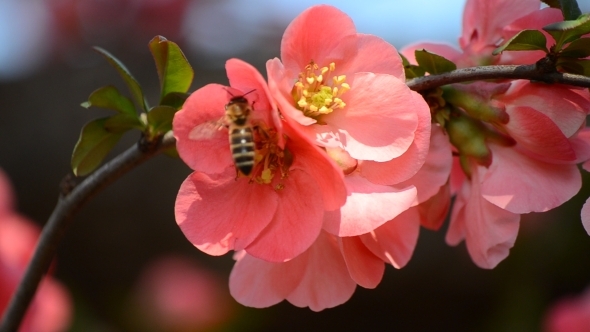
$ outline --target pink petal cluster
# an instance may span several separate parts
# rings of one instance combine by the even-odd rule
[[[497,137],[490,136],[485,143],[490,152],[488,160],[482,160],[469,155],[461,165],[457,157],[452,171],[450,191],[457,196],[451,215],[451,222],[446,238],[447,244],[456,245],[464,240],[475,264],[484,268],[493,268],[508,255],[518,233],[520,214],[532,212],[543,212],[557,207],[575,195],[581,187],[581,177],[576,164],[589,158],[588,141],[585,127],[585,119],[590,109],[590,96],[586,90],[517,80],[512,82],[463,84],[451,85],[451,89],[487,104],[494,114],[490,116],[479,109],[466,111],[471,115],[486,123],[482,130],[493,131]],[[463,20],[463,33],[459,41],[461,51],[446,45],[429,43],[415,44],[401,52],[413,61],[413,51],[423,48],[446,57],[461,67],[492,64],[518,64],[533,63],[544,56],[544,52],[505,52],[500,56],[494,57],[490,54],[502,40],[507,40],[522,29],[539,29],[543,26],[563,19],[559,10],[549,8],[541,9],[539,0],[512,1],[496,0],[492,1],[469,0],[466,5]],[[440,226],[441,218],[433,223]],[[439,195],[449,195],[443,191]]]
[[[133,297],[130,303],[129,315],[133,315],[137,330],[180,331],[205,331],[218,330],[233,316],[230,298],[219,279],[214,273],[200,266],[187,258],[180,256],[165,256],[157,259],[149,264],[141,274],[134,289]]]
[[[400,268],[409,261],[417,240],[419,227],[424,218],[416,206],[434,196],[446,182],[451,168],[451,150],[440,129],[431,130],[430,110],[422,97],[406,86],[402,62],[395,48],[378,37],[358,33],[349,17],[334,7],[321,5],[309,8],[294,20],[286,30],[281,45],[281,59],[272,59],[267,62],[268,86],[254,69],[239,60],[229,60],[226,67],[231,88],[211,84],[193,93],[175,117],[173,125],[180,157],[195,171],[182,185],[176,203],[176,220],[186,236],[196,247],[209,254],[220,255],[235,249],[237,262],[230,279],[230,291],[239,302],[253,307],[267,307],[285,299],[298,306],[307,306],[316,311],[343,303],[351,296],[357,284],[374,289],[381,279],[386,262]],[[225,129],[207,139],[194,134],[196,128],[209,121],[222,117],[224,104],[228,102],[228,91],[233,95],[246,95],[254,108],[252,121],[274,129],[278,137],[276,148],[294,155],[287,176],[268,184],[260,182],[256,174],[249,178],[237,176],[233,167]],[[431,138],[438,138],[429,151]]]
[[[24,217],[13,211],[13,198],[9,182],[4,173],[0,170],[0,314],[5,311],[11,297],[23,275],[35,247],[39,234],[38,228]],[[71,301],[64,287],[50,277],[45,277],[42,281],[21,325],[19,331],[44,332],[58,332],[66,330],[70,322],[71,314]]]
[[[552,306],[546,315],[544,323],[544,332],[583,332],[588,331],[590,324],[590,290],[586,290],[583,294],[575,297],[570,297],[559,300],[556,304]]]
[[[583,128],[590,106],[590,96],[586,90],[518,81],[449,85],[441,97],[450,99],[439,105],[426,103],[423,97],[407,88],[402,62],[395,48],[378,37],[357,33],[351,18],[334,7],[321,5],[308,8],[288,26],[281,42],[281,57],[267,61],[268,84],[254,68],[238,60],[229,60],[226,67],[231,87],[210,84],[194,92],[174,118],[174,131],[180,156],[195,171],[183,182],[176,203],[176,221],[193,245],[210,255],[222,255],[234,249],[236,262],[230,278],[230,292],[239,303],[255,307],[268,307],[284,300],[317,311],[341,304],[351,297],[357,285],[372,289],[380,282],[386,263],[401,269],[409,260],[416,244],[420,225],[437,231],[451,210],[451,221],[445,241],[453,246],[465,240],[470,256],[479,267],[493,268],[507,256],[517,237],[521,213],[546,211],[562,204],[579,191],[582,180],[576,164],[590,159],[590,132]],[[505,63],[528,63],[542,57],[537,51],[491,57],[491,51],[523,28],[536,28],[563,19],[557,10],[540,8],[540,0],[467,0],[459,51],[445,44],[416,44],[402,52],[414,62],[413,50],[425,48],[456,62],[460,67]],[[252,122],[262,129],[262,140],[257,141],[257,162],[252,176],[236,175],[224,128],[208,138],[195,133],[196,128],[223,116],[224,105],[235,95],[244,95],[253,106]],[[471,131],[457,132],[447,124],[463,116]],[[584,224],[590,231],[590,207],[584,207]],[[457,196],[451,209],[451,195]],[[481,143],[475,149],[472,140]]]

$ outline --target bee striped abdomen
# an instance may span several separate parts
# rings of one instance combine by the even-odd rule
[[[246,127],[235,128],[231,128],[229,139],[230,147],[232,155],[236,168],[243,174],[247,176],[250,174],[253,168],[255,160],[255,145],[253,141],[252,127],[244,126]]]

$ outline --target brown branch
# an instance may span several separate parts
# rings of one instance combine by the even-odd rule
[[[574,86],[590,88],[590,77],[574,74],[555,72],[548,72],[539,68],[539,66],[534,64],[530,65],[501,65],[474,67],[459,69],[446,73],[415,78],[406,82],[410,89],[417,91],[422,91],[438,87],[449,84],[479,80],[496,79],[521,79],[537,81],[548,83],[556,83]]]
[[[5,332],[17,331],[20,324],[43,276],[47,271],[56,252],[59,243],[77,211],[93,196],[135,167],[167,148],[172,147],[175,143],[175,139],[171,136],[167,136],[153,144],[138,143],[98,169],[86,178],[69,192],[62,195],[42,231],[31,261],[28,266],[25,273],[4,314],[0,327],[0,331]]]

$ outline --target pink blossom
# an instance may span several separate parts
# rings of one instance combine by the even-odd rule
[[[4,312],[12,295],[21,279],[34,250],[40,232],[36,226],[28,220],[12,210],[12,195],[10,185],[4,173],[0,170],[0,309],[0,313]],[[21,325],[19,331],[44,332],[55,332],[64,331],[69,324],[71,316],[71,301],[64,287],[56,281],[50,277],[45,277],[42,281]]]
[[[349,17],[334,7],[321,5],[309,8],[291,22],[284,34],[281,45],[281,58],[268,61],[267,68],[271,93],[276,100],[281,112],[287,120],[295,123],[321,146],[343,148],[353,159],[381,162],[389,161],[406,153],[419,135],[419,113],[428,109],[426,103],[419,102],[404,82],[405,77],[401,60],[395,48],[376,36],[357,33],[354,25]],[[410,162],[414,174],[423,161]],[[427,144],[414,147],[421,150],[427,150]]]
[[[549,332],[586,332],[590,326],[590,291],[586,290],[584,293],[576,297],[570,297],[562,299],[552,306],[546,315],[544,325],[544,331]]]
[[[155,329],[165,331],[205,331],[220,328],[222,324],[230,319],[232,315],[231,300],[224,285],[220,282],[218,276],[188,259],[180,256],[169,256],[159,258],[152,262],[145,268],[136,284],[129,312],[137,318],[138,330]]]
[[[459,68],[477,66],[497,64],[528,64],[533,63],[544,57],[545,53],[541,51],[530,51],[504,52],[498,56],[493,56],[492,52],[503,42],[507,41],[519,32],[526,29],[534,29],[539,30],[546,25],[563,20],[560,9],[550,8],[541,9],[541,2],[537,0],[512,1],[508,0],[493,0],[489,1],[477,0],[467,0],[464,11],[462,34],[459,39],[459,50],[448,44],[425,42],[415,43],[404,48],[401,53],[413,63],[415,63],[414,51],[424,49],[442,56],[456,63]],[[542,30],[547,39],[547,49],[554,43],[551,36]]]
[[[279,117],[262,76],[250,65],[235,59],[229,60],[226,67],[231,86],[227,91],[223,86],[210,84],[194,92],[187,100],[182,110],[176,114],[173,124],[178,150],[182,159],[195,171],[182,184],[177,198],[175,210],[177,222],[187,238],[199,249],[211,255],[222,255],[231,250],[244,250],[253,256],[270,261],[280,262],[294,258],[309,248],[320,232],[325,211],[335,210],[344,204],[346,193],[342,172],[326,154]],[[252,121],[257,127],[256,146],[257,162],[250,176],[237,175],[230,153],[227,130],[221,129],[211,137],[195,136],[195,128],[224,116],[224,106],[228,101],[228,90],[234,95],[242,95],[252,91],[247,96],[253,106]]]

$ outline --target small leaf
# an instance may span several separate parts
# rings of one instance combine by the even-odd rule
[[[156,36],[149,42],[149,47],[155,60],[161,87],[161,101],[170,93],[175,92],[186,93],[190,87],[195,73],[184,55],[176,43],[167,40],[161,36]]]
[[[495,49],[492,54],[497,55],[505,51],[523,51],[540,50],[548,53],[546,46],[547,41],[545,35],[541,31],[535,30],[522,30],[501,46]]]
[[[434,75],[452,71],[456,69],[456,65],[451,61],[441,56],[429,52],[425,50],[416,50],[415,53],[416,60],[420,67],[421,67],[427,72]]]
[[[590,56],[590,38],[581,38],[575,40],[568,45],[560,54],[560,56],[575,58],[584,58]]]
[[[172,121],[177,109],[169,106],[163,106],[162,105],[153,107],[147,114],[148,125],[152,128],[152,133],[166,133],[172,129]]]
[[[111,85],[109,85],[98,89],[91,93],[88,101],[80,105],[86,108],[92,106],[111,109],[118,112],[132,115],[136,115],[135,109],[132,102],[126,97],[120,94],[117,88]]]
[[[564,21],[551,24],[542,28],[546,31],[556,40],[556,51],[560,51],[564,44],[571,42],[588,33],[590,33],[590,14],[585,14],[574,20]]]
[[[408,60],[403,54],[399,53],[400,56],[402,60],[402,63],[404,67],[405,75],[406,79],[410,79],[424,76],[426,72],[424,69],[418,66],[410,64]]]
[[[147,110],[147,104],[144,97],[143,92],[139,84],[135,78],[131,74],[127,68],[115,57],[105,50],[99,47],[93,47],[98,52],[117,70],[119,74],[123,79],[130,90],[136,102],[143,110]]]
[[[189,94],[186,93],[172,92],[162,98],[160,105],[163,105],[173,107],[176,109],[181,109]]]
[[[137,115],[133,114],[133,115],[122,113],[123,114],[118,114],[111,117],[106,120],[104,127],[107,131],[114,133],[123,133],[131,129],[136,128],[142,130],[144,129],[142,124]]]
[[[102,118],[90,122],[85,125],[82,130],[78,141],[74,149],[72,156],[71,164],[73,171],[76,176],[84,176],[95,170],[118,141],[121,137],[123,133],[113,133],[105,129],[105,123],[108,118]]]
[[[559,70],[570,73],[582,75],[586,76],[590,76],[590,60],[565,58],[560,58],[556,65]]]

